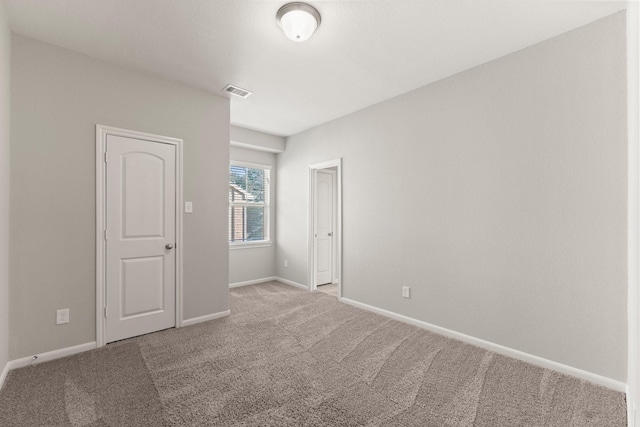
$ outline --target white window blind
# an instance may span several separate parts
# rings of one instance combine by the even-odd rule
[[[229,242],[233,244],[265,241],[269,241],[269,199],[270,186],[269,182],[270,171],[268,167],[250,166],[238,164],[231,164],[230,169],[229,192]]]

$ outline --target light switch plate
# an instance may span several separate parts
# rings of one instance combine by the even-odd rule
[[[402,286],[402,296],[405,298],[410,298],[410,287],[406,286]]]
[[[193,211],[193,207],[192,202],[185,202],[185,213],[192,213]]]

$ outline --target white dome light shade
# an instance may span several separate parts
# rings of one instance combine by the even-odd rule
[[[276,16],[278,24],[282,29],[287,37],[293,41],[300,42],[308,40],[319,26],[321,20],[320,15],[316,9],[309,5],[304,3],[295,2],[286,4],[279,9]]]

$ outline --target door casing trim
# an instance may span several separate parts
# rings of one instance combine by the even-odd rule
[[[183,193],[182,189],[183,175],[183,141],[179,139],[96,124],[96,131],[96,230],[96,347],[103,347],[106,343],[106,323],[104,315],[106,304],[106,242],[105,238],[106,220],[105,210],[106,206],[106,171],[105,164],[106,140],[108,135],[112,135],[174,145],[176,149],[176,265],[175,325],[177,329],[182,326],[183,299],[183,213]]]
[[[314,239],[314,200],[315,196],[314,179],[314,174],[318,170],[336,167],[336,181],[335,185],[336,195],[335,197],[336,201],[336,229],[335,236],[337,241],[335,245],[335,249],[337,253],[335,257],[336,261],[338,288],[338,296],[342,298],[343,294],[342,265],[342,166],[342,159],[338,158],[324,162],[313,164],[309,166],[309,178],[308,182],[309,186],[308,195],[308,264],[308,278],[309,290],[313,291],[317,289],[315,274]]]

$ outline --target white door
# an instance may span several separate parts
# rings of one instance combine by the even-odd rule
[[[332,282],[333,274],[333,249],[334,219],[334,193],[335,172],[328,170],[317,170],[315,182],[314,219],[314,233],[315,239],[314,258],[316,285],[318,286]]]
[[[107,135],[106,145],[106,343],[175,326],[176,249],[176,145],[168,144],[112,135]]]

